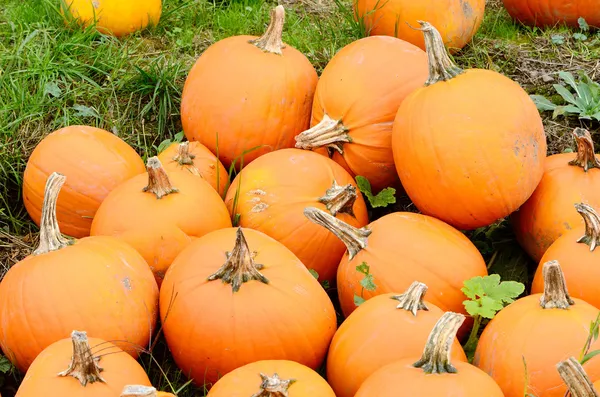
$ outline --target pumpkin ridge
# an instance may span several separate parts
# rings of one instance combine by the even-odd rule
[[[568,310],[575,303],[568,293],[565,277],[558,261],[554,260],[545,263],[543,267],[544,292],[540,298],[540,304],[543,309],[549,309],[556,308]]]
[[[393,296],[390,298],[399,301],[397,309],[403,309],[410,312],[416,317],[418,310],[422,310],[427,311],[429,310],[424,302],[424,297],[427,291],[428,287],[423,283],[416,281],[415,280],[403,294]]]
[[[557,364],[557,369],[561,377],[567,386],[571,394],[571,397],[597,397],[599,396],[592,383],[582,366],[573,356]]]
[[[291,379],[285,380],[281,379],[277,373],[275,373],[271,376],[266,375],[263,373],[259,373],[262,380],[260,387],[260,391],[252,395],[251,397],[289,397],[289,393],[288,390],[291,385],[296,382],[296,379]]]
[[[412,365],[416,368],[421,368],[427,374],[433,374],[456,373],[457,369],[451,364],[451,349],[455,339],[458,330],[466,318],[462,314],[451,312],[446,312],[437,322],[430,334],[421,359]]]
[[[594,251],[600,241],[600,217],[596,211],[589,205],[584,203],[576,203],[575,207],[577,211],[583,218],[585,226],[585,234],[577,240],[577,243],[587,244],[590,248],[590,252]]]
[[[295,138],[296,142],[295,147],[301,149],[310,150],[324,146],[331,150],[335,150],[342,155],[344,154],[343,147],[343,143],[351,143],[352,139],[348,133],[349,129],[344,126],[341,119],[337,120],[332,119],[325,111],[322,118],[319,123],[307,130],[299,134]]]
[[[571,133],[574,135],[577,145],[577,154],[576,158],[568,163],[569,165],[578,166],[582,168],[586,173],[589,169],[600,168],[600,163],[595,154],[594,147],[594,143],[588,130],[578,127]]]
[[[93,383],[97,382],[106,383],[100,374],[104,370],[97,364],[101,357],[93,357],[86,332],[78,331],[73,330],[71,334],[73,349],[72,361],[67,369],[57,374],[59,376],[71,376],[78,380],[84,388],[89,383]]]
[[[349,183],[349,184],[342,186],[338,185],[336,180],[334,179],[332,186],[326,191],[325,195],[319,198],[318,202],[324,204],[333,217],[340,213],[345,213],[355,217],[353,207],[357,197],[356,187]]]
[[[424,86],[429,86],[441,81],[447,81],[466,72],[459,67],[451,60],[445,47],[440,33],[430,23],[419,20],[418,22],[421,26],[420,30],[423,32],[429,65],[429,77]]]
[[[147,163],[148,181],[147,186],[142,189],[142,191],[154,194],[158,200],[165,196],[170,194],[179,192],[179,190],[172,186],[171,182],[158,157],[154,156],[149,159]]]
[[[248,43],[256,46],[264,52],[282,55],[282,49],[286,47],[283,42],[282,39],[283,28],[285,20],[285,8],[281,5],[279,5],[270,11],[270,22],[264,34],[260,38],[249,40]]]

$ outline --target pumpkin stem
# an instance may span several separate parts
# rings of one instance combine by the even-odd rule
[[[268,27],[264,34],[259,38],[250,40],[249,43],[254,45],[265,52],[281,55],[282,53],[282,49],[286,47],[283,42],[282,38],[283,28],[285,20],[285,8],[281,5],[279,5],[270,11],[270,22]]]
[[[301,133],[295,137],[296,142],[295,147],[302,149],[310,150],[324,146],[337,151],[343,155],[343,144],[353,142],[347,132],[349,130],[343,125],[341,120],[333,120],[325,113],[322,120],[317,124],[311,128]]]
[[[429,70],[429,78],[425,83],[425,87],[441,81],[447,81],[465,72],[450,59],[442,38],[438,30],[429,23],[422,21],[417,22],[422,26],[419,30],[423,32],[426,50],[428,56]]]
[[[357,197],[356,187],[350,184],[343,186],[338,185],[334,179],[332,186],[326,191],[325,195],[319,198],[318,201],[324,204],[333,217],[340,213],[346,213],[354,217],[353,206]]]
[[[157,397],[157,392],[156,388],[150,386],[134,385],[129,385],[124,387],[123,391],[121,393],[120,397]]]
[[[327,229],[341,240],[346,245],[349,255],[349,259],[352,260],[356,254],[367,246],[367,238],[373,232],[366,227],[358,229],[319,209],[312,207],[307,207],[304,211],[304,215],[313,222]]]
[[[591,136],[588,130],[578,127],[574,129],[573,134],[577,144],[577,155],[575,159],[569,162],[569,165],[572,165],[582,167],[585,172],[593,168],[600,168],[600,161],[596,157],[594,149],[594,144]]]
[[[269,280],[259,272],[263,265],[254,263],[254,258],[257,252],[251,252],[249,248],[241,227],[237,227],[236,240],[234,248],[231,252],[226,252],[227,259],[224,265],[212,275],[208,277],[209,282],[220,278],[224,283],[228,283],[232,285],[233,292],[237,292],[243,283],[252,280],[256,280],[268,284]]]
[[[63,248],[74,242],[66,238],[61,234],[56,215],[56,207],[59,193],[66,180],[65,176],[54,171],[48,178],[46,182],[40,225],[40,239],[38,247],[33,251],[33,255],[39,255]]]
[[[71,334],[73,349],[72,361],[68,369],[58,374],[58,376],[71,376],[77,379],[83,387],[89,383],[93,383],[97,382],[106,383],[100,374],[103,370],[98,364],[100,357],[93,357],[89,344],[86,332],[73,330]]]
[[[455,339],[458,330],[466,318],[462,314],[451,312],[446,312],[437,322],[430,334],[421,359],[412,365],[416,368],[422,368],[426,374],[432,374],[455,373],[458,372],[451,362],[451,349]]]
[[[599,397],[598,393],[595,389],[592,382],[585,372],[582,366],[574,357],[570,357],[570,358],[557,364],[557,369],[561,377],[567,386],[571,394],[571,397]]]
[[[543,268],[544,291],[540,299],[541,308],[548,309],[556,308],[563,309],[567,309],[576,303],[571,298],[568,292],[563,272],[558,261],[553,260],[544,263]]]
[[[172,186],[168,176],[157,156],[155,156],[148,159],[146,168],[148,175],[148,185],[143,188],[143,192],[147,192],[155,194],[156,198],[160,199],[165,196],[172,193],[177,193],[179,190]]]
[[[296,379],[282,380],[277,373],[270,377],[260,372],[260,376],[262,380],[260,387],[262,389],[257,393],[254,394],[250,397],[289,397],[288,389],[292,384],[296,382]]]
[[[582,203],[576,203],[575,207],[579,214],[583,217],[585,225],[585,234],[577,240],[577,243],[582,243],[586,244],[590,247],[590,251],[593,252],[598,245],[600,241],[600,217],[596,211],[590,206],[586,204]]]
[[[202,176],[198,169],[195,167],[194,162],[195,155],[189,152],[189,141],[184,141],[186,142],[181,142],[178,146],[177,153],[172,159],[176,162],[182,167],[186,167],[186,169],[190,171],[193,175],[198,176]]]
[[[399,301],[400,302],[397,307],[397,309],[403,309],[410,312],[416,317],[418,310],[429,311],[423,300],[428,288],[425,284],[417,281],[414,281],[409,287],[406,292],[402,294],[393,296],[391,298]]]

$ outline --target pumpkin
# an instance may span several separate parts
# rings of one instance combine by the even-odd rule
[[[466,298],[461,290],[464,281],[476,276],[487,276],[487,269],[481,254],[469,239],[463,234],[440,220],[425,215],[407,212],[390,213],[359,229],[352,226],[315,207],[307,207],[304,214],[312,221],[326,228],[343,241],[347,249],[338,267],[337,278],[338,295],[344,316],[348,317],[356,308],[355,296],[368,300],[373,296],[405,290],[417,279],[429,287],[429,301],[443,310],[466,312],[462,303]],[[364,288],[365,272],[375,285],[374,289]],[[467,331],[466,326],[460,333]]]
[[[56,201],[66,177],[54,172],[47,180],[40,232],[40,244],[33,253],[9,269],[0,285],[0,346],[7,357],[23,374],[38,354],[52,343],[62,339],[76,327],[85,328],[89,333],[105,340],[114,340],[116,345],[134,357],[138,357],[138,349],[148,345],[156,324],[158,305],[158,289],[152,273],[139,253],[127,244],[113,237],[88,237],[74,241],[69,240],[61,235],[56,219]]]
[[[169,393],[155,390],[157,389],[151,386],[135,385],[126,385],[121,393],[120,397],[177,397],[173,394]]]
[[[95,23],[95,27],[99,32],[116,36],[121,37],[146,28],[149,25],[157,25],[160,19],[162,11],[162,5],[161,0],[67,0],[61,3],[61,12],[65,15],[67,19],[74,18],[87,27]]]
[[[511,17],[526,25],[541,27],[550,27],[559,24],[565,24],[571,27],[579,28],[579,18],[584,18],[589,25],[595,27],[600,27],[600,9],[596,0],[572,0],[568,1],[562,0],[503,0],[504,5]]]
[[[464,315],[447,311],[437,322],[430,333],[420,359],[416,356],[402,359],[387,365],[378,370],[365,380],[356,393],[355,397],[403,397],[450,396],[473,397],[504,397],[503,393],[490,376],[468,362],[452,360],[451,351],[456,342],[455,339],[457,331],[465,319]]]
[[[594,385],[588,377],[580,363],[573,357],[569,357],[568,359],[557,364],[557,369],[562,379],[568,387],[571,397],[598,397],[599,395]]]
[[[354,176],[359,175],[368,179],[374,191],[378,191],[386,187],[400,184],[395,170],[391,145],[392,126],[397,111],[403,99],[415,89],[423,85],[427,78],[427,57],[423,51],[411,44],[399,39],[383,36],[373,36],[354,41],[335,54],[323,71],[317,84],[313,104],[311,128],[296,136],[296,148],[315,150],[323,155],[328,155],[345,168]]]
[[[440,308],[423,300],[428,287],[424,284],[416,281],[401,295],[393,293],[378,295],[361,304],[338,328],[330,346],[327,361],[327,379],[338,397],[353,397],[361,385],[369,376],[382,367],[401,359],[417,356],[422,352],[432,328],[444,313]],[[459,341],[455,339],[452,348],[452,358],[458,361],[467,362],[467,358]]]
[[[338,238],[327,230],[309,221],[304,215],[304,207],[315,206],[356,227],[365,226],[369,221],[365,202],[352,177],[339,165],[330,159],[315,153],[291,148],[269,153],[260,157],[244,168],[236,177],[229,188],[225,201],[232,216],[239,214],[239,226],[258,230],[279,241],[293,252],[306,267],[316,272],[319,280],[333,283],[338,265],[345,251],[345,246]]]
[[[560,236],[582,224],[582,219],[573,209],[573,205],[583,201],[595,207],[600,208],[600,161],[594,153],[594,145],[590,134],[587,130],[580,128],[575,128],[573,134],[577,143],[577,153],[567,153],[555,154],[547,157],[543,176],[539,184],[529,199],[515,212],[511,216],[511,222],[517,240],[524,249],[535,261],[539,262],[547,249]]]
[[[168,173],[179,172],[195,175],[201,177],[205,180],[223,197],[227,190],[229,182],[229,176],[227,171],[215,155],[203,145],[198,142],[187,142],[173,143],[169,146],[157,156]]]
[[[542,294],[534,294],[518,299],[500,311],[486,326],[479,340],[475,354],[473,363],[494,378],[506,397],[522,397],[524,392],[540,397],[563,397],[567,389],[555,368],[558,362],[572,355],[578,356],[587,342],[590,324],[595,321],[600,312],[597,308],[582,300],[570,297],[559,262],[551,261],[543,264],[544,290]],[[583,365],[592,379],[600,378],[600,361],[590,360]],[[596,341],[591,344],[591,350],[600,349],[600,341]]]
[[[47,395],[77,397],[113,397],[118,395],[126,384],[133,382],[150,386],[150,381],[144,370],[139,363],[112,343],[98,338],[88,338],[86,332],[72,331],[71,338],[61,339],[50,345],[39,354],[30,367],[17,392],[16,397],[37,397]]]
[[[241,35],[226,38],[215,43],[205,50],[189,72],[183,89],[181,101],[181,116],[184,133],[189,141],[199,141],[214,153],[218,153],[219,158],[228,169],[234,162],[238,170],[261,155],[274,150],[293,147],[295,136],[309,127],[312,102],[318,78],[315,69],[307,58],[295,48],[283,43],[282,36],[285,12],[283,6],[279,5],[271,11],[271,22],[264,35],[260,37]]]
[[[161,289],[160,310],[164,335],[174,359],[180,369],[191,377],[197,385],[212,384],[220,377],[243,365],[260,360],[292,360],[316,370],[321,365],[336,328],[336,316],[334,307],[324,289],[292,252],[280,243],[261,232],[250,229],[228,228],[211,232],[191,243],[176,259],[167,273]]]
[[[315,371],[301,364],[286,360],[261,360],[240,367],[222,377],[210,390],[206,397],[274,397],[278,396],[299,397],[311,397],[315,396],[324,397],[337,397],[326,381]]]
[[[355,19],[363,22],[366,30],[371,35],[385,35],[397,37],[425,49],[425,42],[418,30],[414,28],[420,20],[427,20],[433,25],[440,29],[444,44],[455,51],[461,49],[470,42],[482,23],[485,9],[485,0],[387,0],[382,2],[378,0],[357,0],[354,4]]]
[[[176,256],[194,239],[216,229],[231,227],[231,220],[226,207],[219,195],[208,182],[198,177],[177,172],[167,173],[156,156],[148,160],[146,173],[131,179],[114,189],[101,205],[92,224],[91,232],[92,236],[107,235],[118,237],[132,246],[142,255],[152,270],[160,287],[166,271]]]
[[[517,83],[494,71],[479,69],[461,70],[451,61],[443,46],[439,32],[430,24],[422,22],[429,57],[430,77],[425,86],[414,91],[402,102],[395,119],[392,136],[392,146],[396,168],[404,189],[420,212],[437,218],[461,230],[471,230],[488,225],[514,212],[530,197],[542,177],[547,148],[546,138],[539,112],[530,97]]]
[[[28,160],[23,177],[23,197],[25,208],[36,225],[40,226],[45,183],[50,174],[55,171],[67,176],[67,180],[57,203],[57,218],[62,232],[69,236],[80,238],[89,236],[92,220],[100,204],[117,185],[134,176],[144,172],[144,162],[133,148],[115,135],[107,131],[92,127],[76,125],[60,129],[46,136],[35,148]]]

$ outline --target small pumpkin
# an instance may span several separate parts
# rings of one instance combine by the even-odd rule
[[[296,136],[296,148],[314,150],[330,157],[345,168],[354,176],[359,175],[368,179],[374,192],[386,187],[400,184],[395,170],[391,145],[392,124],[397,111],[403,99],[411,92],[425,83],[428,73],[426,52],[411,44],[399,39],[385,36],[371,36],[352,42],[335,54],[323,71],[317,84],[313,104],[311,128]]]
[[[150,386],[136,385],[126,385],[120,395],[120,397],[176,397],[175,395],[170,393],[161,391],[157,391],[154,387]]]
[[[582,201],[600,209],[600,161],[594,152],[594,144],[589,131],[581,128],[575,128],[573,134],[577,144],[577,153],[565,153],[555,154],[547,157],[543,176],[539,184],[531,196],[519,209],[511,215],[511,223],[516,237],[520,244],[531,257],[538,263],[541,259],[548,247],[562,235],[582,224],[582,219],[573,209],[573,205]]]
[[[584,18],[589,25],[598,28],[600,27],[600,9],[596,0],[503,0],[504,5],[511,17],[526,25],[541,27],[549,27],[564,23],[570,27],[579,28],[579,18]]]
[[[338,265],[345,251],[345,245],[335,235],[308,220],[304,215],[304,207],[314,206],[325,211],[355,227],[365,226],[369,221],[365,202],[352,177],[340,166],[330,159],[315,153],[292,148],[279,150],[262,156],[247,166],[237,175],[227,193],[225,201],[232,216],[239,215],[239,226],[260,231],[282,243],[294,253],[307,268],[316,271],[319,280],[333,283]]]
[[[264,35],[260,37],[245,35],[232,36],[215,43],[205,50],[189,72],[183,89],[181,101],[181,116],[184,133],[189,141],[199,141],[214,153],[218,152],[219,158],[228,169],[234,162],[238,170],[260,156],[271,151],[294,146],[294,137],[309,127],[312,102],[318,78],[316,71],[308,59],[301,52],[281,41],[285,14],[284,7],[280,5],[271,10],[271,21]]]
[[[474,358],[474,364],[492,376],[507,397],[522,397],[524,392],[541,397],[564,397],[567,388],[554,367],[558,362],[572,355],[578,356],[587,342],[590,323],[594,322],[600,313],[598,309],[585,301],[570,297],[559,262],[551,261],[543,264],[544,288],[543,294],[534,294],[518,299],[500,311],[486,326],[479,340]],[[583,365],[593,380],[600,377],[600,361],[590,360]],[[600,341],[594,341],[591,345],[591,350],[600,349]]]
[[[569,390],[571,397],[600,397],[595,387],[597,382],[593,384],[585,372],[585,371],[579,362],[573,357],[569,357],[568,359],[560,362],[556,367],[559,373],[559,374]]]
[[[425,86],[414,91],[402,102],[395,119],[392,136],[392,146],[396,168],[405,191],[421,213],[435,217],[461,230],[470,230],[488,225],[514,212],[529,198],[542,178],[547,148],[546,138],[540,114],[529,95],[515,82],[503,75],[490,70],[478,69],[461,70],[451,61],[445,49],[439,32],[429,23],[422,22],[430,67],[430,76]]]
[[[80,238],[89,236],[92,220],[99,206],[106,197],[116,186],[132,177],[144,172],[144,162],[134,149],[114,134],[104,130],[92,127],[75,125],[57,130],[43,138],[35,148],[28,160],[23,177],[23,199],[26,210],[36,225],[40,226],[45,183],[52,172],[58,172],[66,176],[67,180],[57,203],[57,219],[62,232],[69,236]]]
[[[447,396],[478,397],[482,396],[491,397],[505,397],[498,386],[489,375],[465,361],[451,361],[451,350],[455,343],[456,333],[466,317],[459,313],[446,312],[436,323],[429,336],[420,359],[416,356],[403,359],[387,365],[378,370],[365,380],[354,397],[421,397],[431,396],[442,397]]]
[[[389,293],[376,296],[361,304],[338,328],[329,349],[327,361],[327,379],[338,397],[353,397],[363,382],[376,371],[386,365],[402,359],[417,356],[422,352],[432,328],[445,312],[423,299],[428,287],[424,284],[416,281],[402,294]],[[457,361],[468,362],[460,342],[455,339],[452,348],[452,358]]]

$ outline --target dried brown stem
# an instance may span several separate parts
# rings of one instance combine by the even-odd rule
[[[563,272],[558,261],[553,260],[544,263],[543,268],[544,291],[540,299],[541,308],[548,309],[556,308],[563,309],[567,309],[576,303],[569,296]]]
[[[409,287],[406,292],[400,295],[392,296],[392,299],[398,300],[399,302],[397,309],[403,309],[410,312],[416,317],[418,310],[429,311],[423,300],[428,288],[425,284],[417,281],[414,281]]]
[[[418,21],[421,26],[419,30],[423,32],[429,65],[429,77],[425,84],[426,87],[441,81],[447,81],[465,72],[464,70],[458,67],[450,58],[439,31],[428,22]]]
[[[157,392],[156,388],[149,386],[133,385],[129,385],[124,387],[120,397],[157,397]]]
[[[326,192],[324,196],[320,197],[318,201],[324,204],[333,217],[340,213],[346,213],[354,217],[353,206],[357,197],[356,187],[350,184],[343,186],[338,185],[336,180],[334,180],[332,185]]]
[[[594,251],[598,245],[600,241],[600,217],[596,211],[590,206],[586,204],[582,203],[576,203],[575,207],[578,212],[583,218],[585,225],[585,234],[577,240],[577,243],[582,243],[587,244],[590,248],[590,252]]]
[[[317,124],[311,128],[301,133],[295,137],[296,143],[295,147],[297,148],[309,150],[325,146],[326,147],[337,151],[341,154],[343,154],[343,144],[352,142],[352,140],[348,133],[348,129],[343,125],[341,120],[333,120],[325,113],[322,120]]]
[[[155,156],[148,159],[146,168],[148,175],[148,185],[143,188],[143,192],[153,193],[158,200],[169,194],[178,192],[177,188],[173,187],[166,172],[157,156]]]
[[[570,391],[571,397],[599,397],[598,393],[595,389],[592,383],[582,366],[574,357],[570,357],[570,358],[557,364],[557,370]]]
[[[62,372],[58,373],[58,376],[71,376],[77,379],[83,387],[90,383],[98,382],[105,383],[105,381],[100,374],[103,369],[98,365],[99,357],[93,357],[89,344],[86,332],[78,331],[73,331],[71,335],[73,350],[72,360],[68,369]]]
[[[289,392],[288,390],[291,385],[297,381],[294,379],[282,380],[277,373],[270,377],[260,372],[260,376],[262,380],[260,387],[260,391],[252,395],[251,397],[289,397]]]
[[[593,168],[600,168],[600,163],[595,154],[594,147],[594,143],[590,134],[589,131],[578,127],[574,129],[573,134],[577,144],[577,155],[575,159],[569,162],[569,165],[572,165],[582,167],[585,172]]]
[[[259,38],[248,41],[265,52],[282,55],[282,50],[285,46],[282,39],[283,28],[285,20],[285,8],[281,5],[279,5],[270,11],[270,23],[264,34]]]
[[[465,316],[461,314],[452,312],[446,312],[437,322],[430,334],[421,359],[413,364],[414,367],[423,369],[425,373],[430,374],[456,373],[457,371],[451,362],[451,349],[455,339],[457,331],[465,320]]]

